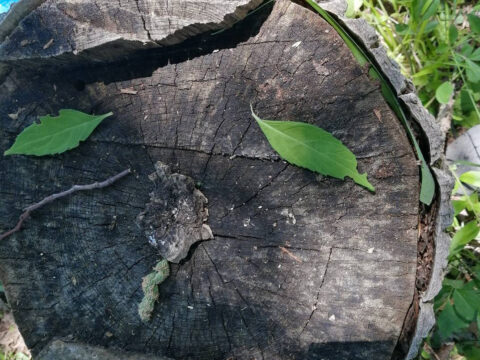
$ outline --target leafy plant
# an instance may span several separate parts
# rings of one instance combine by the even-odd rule
[[[352,178],[355,182],[371,191],[375,191],[374,187],[368,182],[366,173],[360,174],[357,170],[357,163],[355,155],[339,140],[325,130],[307,123],[288,121],[281,121],[263,120],[256,115],[251,108],[252,114],[267,138],[270,144],[279,154],[284,159],[290,163],[326,175],[341,179],[343,180],[345,176]]]
[[[328,12],[323,9],[313,0],[306,0],[308,4],[318,12],[338,33],[352,52],[352,53],[361,66],[367,64],[371,67],[369,73],[371,77],[380,81],[381,85],[382,93],[387,102],[405,127],[407,134],[414,147],[421,165],[421,172],[422,178],[420,194],[420,201],[428,205],[432,202],[435,191],[435,183],[428,165],[423,155],[409,124],[405,113],[399,102],[393,87],[377,65],[369,53],[366,52],[361,45],[357,43],[335,18],[331,16]]]
[[[480,353],[480,348],[474,344],[480,344],[479,332],[480,328],[480,263],[478,253],[474,252],[478,245],[480,228],[480,203],[478,197],[480,171],[470,171],[458,177],[455,173],[456,166],[452,166],[451,170],[456,179],[452,202],[455,216],[454,221],[450,230],[453,235],[449,253],[448,274],[444,280],[442,289],[435,300],[435,309],[437,317],[437,325],[429,341],[434,348],[438,347],[444,342],[450,340],[456,340],[455,352],[468,356],[467,359],[478,359],[473,355]],[[475,191],[468,195],[464,183],[475,187]]]
[[[110,112],[103,115],[89,115],[79,111],[70,109],[61,109],[58,117],[52,117],[48,115],[40,118],[40,124],[35,123],[29,126],[18,135],[15,142],[11,148],[5,151],[4,155],[20,154],[41,156],[62,153],[78,146],[80,141],[84,141],[103,120],[114,114]]]
[[[433,115],[437,115],[441,105],[453,102],[453,119],[455,124],[467,127],[480,124],[480,109],[478,103],[480,99],[480,4],[472,6],[465,0],[444,1],[440,0],[364,0],[362,5],[355,4],[351,1],[349,16],[361,15],[380,33],[390,56],[400,64],[402,72],[413,80],[423,103]]]

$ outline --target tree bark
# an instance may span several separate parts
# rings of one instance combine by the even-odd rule
[[[415,91],[412,82],[401,74],[398,64],[389,58],[376,33],[363,19],[345,19],[346,4],[345,0],[328,0],[321,5],[335,15],[338,19],[365,48],[374,58],[395,89],[400,100],[409,114],[411,123],[420,135],[420,141],[429,156],[430,163],[437,183],[435,203],[430,207],[422,211],[420,222],[427,222],[427,247],[433,247],[433,257],[426,265],[420,253],[420,242],[422,235],[419,236],[419,252],[417,261],[418,273],[427,273],[427,281],[424,286],[418,287],[410,310],[406,317],[404,327],[397,346],[399,352],[393,357],[406,355],[409,360],[416,357],[423,339],[427,336],[435,323],[433,300],[441,289],[444,272],[447,266],[447,260],[450,242],[450,237],[445,231],[453,222],[453,211],[450,201],[450,197],[454,184],[454,180],[445,162],[445,136],[436,120],[423,106]]]
[[[60,108],[73,108],[97,114],[113,111],[116,115],[105,120],[87,141],[66,154],[39,158],[15,156],[1,157],[0,231],[11,228],[25,207],[53,193],[109,177],[128,167],[135,173],[102,190],[80,193],[53,203],[32,214],[22,230],[0,243],[0,275],[21,332],[34,355],[41,352],[50,359],[76,359],[75,351],[60,352],[57,338],[80,344],[108,359],[101,347],[179,359],[391,359],[414,295],[417,257],[419,172],[414,153],[401,125],[381,95],[380,84],[368,77],[368,69],[360,67],[337,33],[313,11],[286,0],[279,0],[237,23],[259,1],[232,1],[221,7],[223,16],[218,16],[218,5],[194,1],[147,2],[121,1],[118,6],[102,2],[46,1],[22,19],[0,46],[0,61],[11,69],[0,87],[0,150],[5,151],[18,133],[41,115],[57,113]],[[141,282],[161,257],[138,224],[138,217],[146,210],[156,188],[151,176],[158,161],[169,166],[172,172],[192,179],[208,201],[208,221],[214,238],[197,242],[179,264],[171,264],[171,275],[160,287],[160,298],[150,322],[141,322],[136,309],[142,298]],[[322,127],[340,139],[357,156],[360,172],[366,171],[377,192],[373,194],[351,182],[321,176],[283,162],[271,148],[250,114],[250,103],[262,118],[304,121]],[[128,9],[129,22],[124,24],[121,9]],[[209,30],[231,26],[219,34]],[[195,16],[185,15],[192,5]],[[185,9],[174,14],[167,9]],[[175,27],[164,28],[172,20]]]

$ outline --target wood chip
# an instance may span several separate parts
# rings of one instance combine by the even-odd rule
[[[280,246],[281,251],[285,253],[290,257],[296,261],[300,263],[302,263],[302,260],[300,259],[287,249],[285,247],[281,246]]]
[[[126,94],[135,95],[139,92],[137,91],[132,88],[124,88],[126,89],[121,89],[120,92],[122,94]]]
[[[381,111],[377,109],[373,109],[373,111],[376,116],[380,122],[382,122],[382,118]]]
[[[23,108],[19,108],[16,113],[12,113],[8,114],[9,115],[7,116],[13,120],[17,120],[19,118],[19,114],[25,109]]]
[[[49,40],[43,47],[44,50],[48,49],[52,44],[53,44],[54,40],[53,38]]]

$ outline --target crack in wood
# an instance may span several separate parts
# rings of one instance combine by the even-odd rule
[[[330,262],[331,256],[334,248],[332,247],[331,246],[325,268],[320,285],[319,284],[319,289],[316,296],[315,302],[312,308],[312,313],[311,311],[310,315],[302,329],[299,335],[300,338],[301,336],[307,327],[315,312],[316,312],[320,294],[320,290],[322,287],[325,281],[327,275],[328,269]]]

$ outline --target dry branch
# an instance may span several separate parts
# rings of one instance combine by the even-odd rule
[[[48,196],[39,202],[31,205],[24,209],[24,212],[20,215],[19,220],[15,227],[8,231],[0,235],[0,241],[1,241],[14,233],[19,231],[24,221],[29,217],[32,212],[57,199],[65,197],[75,192],[80,191],[90,190],[102,188],[109,186],[118,180],[129,174],[131,171],[129,168],[101,182],[96,182],[91,184],[83,185],[74,185],[69,189],[65,191],[58,193],[53,194]]]

